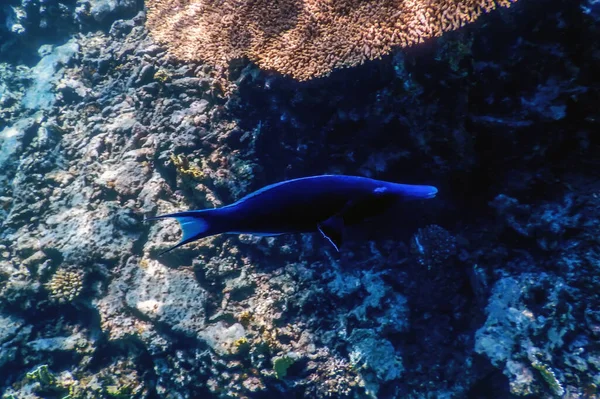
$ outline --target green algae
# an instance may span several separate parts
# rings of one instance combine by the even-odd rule
[[[273,359],[273,369],[278,379],[282,379],[286,377],[289,367],[295,363],[296,359],[295,356],[287,355],[280,356]]]

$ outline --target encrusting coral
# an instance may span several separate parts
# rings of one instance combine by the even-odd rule
[[[203,60],[223,68],[232,60],[247,57],[264,69],[272,69],[300,80],[327,75],[334,69],[356,66],[370,59],[376,59],[390,52],[393,47],[407,47],[458,28],[478,18],[482,13],[491,11],[498,6],[508,6],[516,0],[307,0],[286,0],[274,2],[267,0],[227,0],[216,2],[212,0],[147,0],[147,27],[156,40],[165,44],[173,55],[184,60]]]

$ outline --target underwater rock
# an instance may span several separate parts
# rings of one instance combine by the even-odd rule
[[[15,157],[23,151],[22,141],[26,137],[30,137],[37,132],[37,130],[43,117],[43,113],[39,112],[32,117],[21,119],[13,125],[7,127],[0,131],[0,169],[1,167],[4,171],[14,169]],[[9,173],[1,175],[0,178],[6,178]]]
[[[387,285],[380,274],[364,271],[340,271],[333,273],[333,279],[326,285],[331,293],[336,295],[349,304],[354,297],[358,296],[362,299],[357,302],[355,307],[349,311],[346,317],[365,322],[376,319],[377,323],[373,328],[377,331],[391,331],[400,332],[407,328],[407,319],[409,311],[407,306],[406,299],[403,295],[392,291],[391,287]]]
[[[235,351],[235,343],[245,337],[245,328],[239,323],[235,323],[229,326],[219,320],[216,324],[208,326],[204,330],[200,335],[214,351],[221,355],[225,355]]]
[[[172,270],[153,260],[146,261],[136,270],[125,298],[125,302],[127,306],[139,312],[151,321],[165,325],[177,332],[190,336],[197,337],[206,329],[206,306],[208,299],[206,291],[200,286],[191,273],[181,270]]]
[[[129,276],[138,265],[131,263],[126,267],[121,269],[119,277],[112,279],[101,298],[95,301],[94,305],[99,314],[101,327],[102,331],[107,335],[108,339],[116,341],[124,339],[146,331],[146,327],[149,323],[139,320],[133,315],[131,315],[125,302],[125,298],[129,285]],[[155,346],[148,346],[151,351],[155,350]],[[162,345],[159,344],[158,347],[162,349]]]
[[[505,226],[510,228],[523,237],[535,239],[539,247],[545,250],[555,249],[559,245],[562,236],[582,226],[583,222],[580,215],[575,209],[576,201],[573,195],[567,194],[561,201],[549,202],[537,207],[532,211],[531,206],[526,204],[520,204],[517,199],[500,194],[489,204],[495,209]]]
[[[29,63],[39,58],[35,54],[38,46],[46,44],[64,43],[70,34],[74,32],[76,27],[73,0],[47,0],[43,1],[17,0],[11,0],[0,5],[0,55],[3,59],[21,61]]]
[[[72,201],[73,207],[69,209],[64,209],[48,217],[47,222],[47,227],[40,232],[40,240],[47,251],[58,251],[65,260],[75,264],[82,262],[94,257],[100,257],[104,259],[117,259],[122,251],[132,247],[140,232],[123,231],[120,226],[127,209],[115,209],[115,204],[107,204],[96,209],[92,212],[87,210],[87,204],[93,194],[92,190],[81,190],[80,195],[73,195]],[[51,205],[55,209],[61,207],[61,202]],[[82,247],[81,242],[86,242],[86,246]],[[76,190],[77,183],[71,186]]]
[[[78,5],[75,11],[78,19],[81,22],[86,22],[91,19],[97,23],[105,23],[118,18],[129,18],[133,16],[137,10],[137,2],[134,0],[85,0],[81,1],[78,1]]]
[[[553,356],[558,350],[566,351],[564,347],[566,338],[576,327],[576,322],[568,305],[565,301],[565,291],[570,290],[562,278],[541,274],[522,274],[519,279],[507,277],[500,280],[495,284],[487,309],[487,321],[476,333],[475,351],[486,355],[494,365],[503,368],[505,374],[509,379],[512,393],[518,395],[538,394],[549,389],[559,396],[558,391],[562,391],[562,387],[553,370],[554,365],[563,363],[562,358]],[[525,363],[516,359],[528,359]]]
[[[354,329],[348,339],[352,347],[350,354],[351,362],[357,367],[366,367],[370,370],[380,379],[384,381],[388,381],[396,379],[400,377],[404,369],[400,356],[398,356],[391,342],[378,336],[375,332],[369,329]]]
[[[80,353],[82,353],[82,349],[88,347],[90,343],[82,333],[77,333],[72,335],[47,338],[42,338],[27,342],[27,344],[32,350],[40,352],[45,352],[62,351],[67,352],[76,350]]]
[[[535,117],[548,121],[564,119],[566,117],[567,105],[566,103],[570,96],[577,94],[577,92],[583,92],[587,89],[583,88],[576,90],[571,89],[565,94],[565,87],[560,87],[560,83],[550,80],[545,84],[539,86],[537,91],[532,98],[522,98],[522,102],[524,109]]]
[[[0,63],[0,128],[14,120],[19,114],[21,110],[20,106],[20,102],[23,96],[24,89],[31,79],[30,69],[22,64],[16,67],[5,63]]]
[[[14,360],[17,353],[17,348],[23,340],[27,339],[28,334],[31,330],[31,327],[26,325],[24,321],[14,316],[9,316],[0,314],[0,369],[6,364]]]
[[[106,170],[99,178],[97,182],[125,197],[136,195],[142,190],[147,181],[148,177],[149,169],[143,166],[141,162],[129,161],[131,162],[124,162],[115,169],[113,170]]]
[[[476,350],[480,353],[485,353],[495,365],[500,365],[511,357],[511,352],[518,341],[517,336],[526,332],[531,324],[536,322],[533,315],[525,310],[523,305],[520,303],[521,293],[521,287],[515,279],[507,278],[497,282],[494,288],[493,295],[487,308],[488,318],[487,326],[477,331]],[[513,330],[513,326],[518,327]]]
[[[30,87],[26,92],[22,100],[23,106],[27,109],[35,110],[48,109],[53,105],[56,96],[54,87],[58,82],[64,72],[64,68],[79,50],[79,46],[75,40],[72,40],[63,45],[52,48],[49,51],[45,48],[40,49],[43,55],[41,59],[36,66],[32,68],[32,72],[33,80]]]
[[[60,99],[62,103],[67,103],[71,102],[80,101],[90,94],[92,90],[79,81],[71,78],[62,79],[56,84],[55,91],[60,95]]]

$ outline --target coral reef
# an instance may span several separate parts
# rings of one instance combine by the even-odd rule
[[[594,0],[529,2],[478,18],[478,23],[362,66],[335,71],[328,78],[303,82],[262,71],[247,61],[231,64],[226,77],[202,61],[182,63],[153,40],[139,2],[100,0],[26,2],[11,0],[0,5],[0,37],[0,371],[3,398],[71,397],[200,398],[309,398],[538,397],[595,397],[600,383],[600,281],[598,277],[600,224],[598,165],[600,13]],[[435,184],[441,194],[427,206],[403,202],[389,214],[347,231],[345,250],[337,254],[318,234],[259,237],[244,235],[213,236],[158,257],[158,253],[179,240],[181,230],[171,221],[149,224],[143,218],[160,213],[225,205],[264,185],[290,178],[320,173],[348,173],[401,182]],[[324,74],[338,65],[336,59],[315,59]]]
[[[431,1],[418,2],[381,0],[365,2],[353,0],[339,1],[290,0],[275,3],[268,1],[225,1],[217,5],[207,0],[184,1],[148,0],[148,29],[158,41],[164,43],[173,54],[184,60],[203,60],[225,68],[231,61],[247,57],[262,68],[277,71],[300,80],[305,80],[329,74],[334,69],[356,66],[368,60],[376,59],[390,53],[393,47],[414,45],[448,31],[457,29],[498,6],[508,6],[516,0],[493,1],[489,0]]]

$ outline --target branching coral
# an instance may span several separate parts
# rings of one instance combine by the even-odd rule
[[[361,375],[346,361],[332,355],[326,350],[321,350],[321,355],[328,360],[319,364],[314,373],[309,376],[307,380],[311,383],[307,389],[308,397],[322,398],[353,397],[372,397],[365,387],[365,382]]]
[[[52,299],[60,303],[64,303],[71,302],[78,298],[83,288],[83,272],[76,270],[70,270],[62,269],[57,271],[46,285],[46,287]]]
[[[456,29],[478,18],[482,13],[490,11],[498,6],[508,6],[517,0],[284,0],[275,2],[267,0],[147,0],[147,27],[156,40],[165,44],[175,56],[184,60],[203,60],[223,68],[232,60],[247,57],[265,69],[272,69],[300,80],[326,75],[334,69],[358,65],[369,59],[376,59],[390,52],[393,47],[405,47],[420,43],[429,38],[439,36],[444,32]]]

